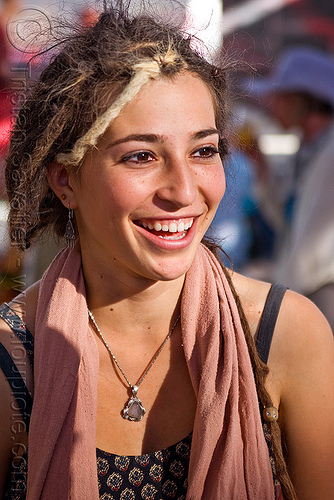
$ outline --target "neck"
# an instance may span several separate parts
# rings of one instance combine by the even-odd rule
[[[85,281],[88,306],[96,318],[97,322],[101,327],[112,323],[114,330],[131,335],[138,335],[138,331],[146,331],[151,329],[157,332],[174,321],[179,313],[181,293],[184,281],[184,276],[171,281],[152,281],[132,276],[120,277],[104,272],[86,264],[83,255],[83,269]]]

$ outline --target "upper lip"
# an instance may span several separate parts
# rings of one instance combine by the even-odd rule
[[[158,222],[162,221],[171,222],[175,221],[176,222],[193,219],[199,218],[202,214],[203,213],[199,214],[196,214],[172,216],[160,215],[162,216],[138,217],[134,219],[133,218],[133,222],[140,222],[144,221],[149,222],[154,222],[158,221]]]

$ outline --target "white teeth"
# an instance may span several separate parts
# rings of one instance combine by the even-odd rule
[[[159,238],[162,238],[166,240],[178,240],[183,239],[186,235],[186,233],[184,232],[177,235],[163,236],[161,236],[159,234]]]
[[[170,224],[166,223],[155,222],[153,223],[144,221],[140,224],[145,228],[147,228],[150,230],[154,229],[155,231],[160,232],[160,231],[174,233],[183,233],[189,229],[190,229],[193,223],[193,219],[187,222],[183,222],[183,221],[178,223],[174,221],[169,223]]]

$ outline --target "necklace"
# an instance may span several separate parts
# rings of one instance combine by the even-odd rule
[[[123,418],[128,420],[137,422],[142,420],[146,411],[141,401],[137,395],[139,387],[142,383],[163,349],[174,330],[180,318],[180,314],[178,317],[161,345],[153,357],[149,365],[144,372],[135,385],[131,384],[110,348],[97,324],[92,312],[88,309],[89,316],[96,330],[113,360],[131,389],[132,395],[127,402],[122,412]]]

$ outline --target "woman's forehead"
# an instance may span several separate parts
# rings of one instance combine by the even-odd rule
[[[118,136],[134,134],[152,133],[162,137],[174,130],[177,132],[193,134],[202,129],[207,129],[215,127],[215,109],[212,95],[207,86],[199,77],[186,73],[170,79],[164,78],[149,82],[139,93],[136,97],[123,108],[119,115],[107,129],[105,136]]]

